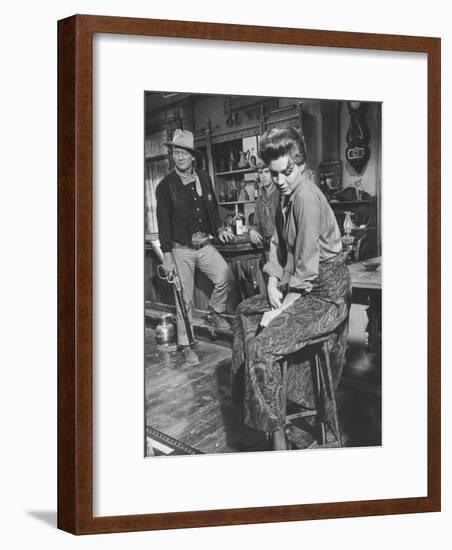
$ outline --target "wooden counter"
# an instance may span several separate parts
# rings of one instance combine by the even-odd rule
[[[226,313],[233,315],[238,304],[248,296],[256,292],[265,290],[265,284],[261,269],[262,247],[256,247],[247,242],[226,244],[213,244],[223,256],[235,275],[235,283],[229,295]],[[145,255],[145,293],[146,307],[164,308],[168,306],[175,307],[173,288],[165,280],[161,280],[157,274],[157,267],[160,263],[150,245],[146,242]],[[195,287],[193,299],[194,314],[202,316],[207,311],[209,300],[213,287],[209,279],[197,269],[195,275]]]

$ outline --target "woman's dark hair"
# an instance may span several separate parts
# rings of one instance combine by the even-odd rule
[[[304,164],[307,158],[305,142],[303,135],[295,128],[291,126],[283,128],[274,128],[265,132],[260,141],[258,155],[266,164],[288,154],[296,164]]]

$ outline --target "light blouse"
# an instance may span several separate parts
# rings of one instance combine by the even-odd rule
[[[327,260],[341,252],[342,248],[341,234],[334,214],[326,198],[313,180],[312,173],[306,170],[303,174],[303,179],[289,197],[283,197],[282,209],[283,225],[281,233],[286,245],[287,253],[287,260],[285,266],[281,266],[278,259],[280,244],[277,230],[275,229],[270,244],[269,260],[265,265],[263,270],[270,276],[274,276],[283,284],[288,283],[290,288],[308,291],[312,290],[313,283],[319,272],[319,263]]]

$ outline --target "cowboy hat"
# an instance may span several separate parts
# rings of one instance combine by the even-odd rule
[[[173,138],[171,142],[163,142],[169,148],[176,147],[185,150],[189,152],[193,155],[198,157],[202,155],[201,151],[194,149],[194,138],[191,132],[186,130],[176,129],[174,132]]]

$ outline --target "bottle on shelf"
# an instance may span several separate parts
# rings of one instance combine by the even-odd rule
[[[220,189],[218,199],[220,203],[226,202],[226,196],[224,191],[224,187],[223,184],[220,184]]]
[[[235,214],[232,221],[232,225],[233,231],[236,236],[242,235],[244,232],[243,222],[238,210],[238,206],[236,203],[235,208]]]
[[[234,202],[238,200],[238,192],[235,181],[233,181],[231,185],[229,201],[232,202]]]
[[[256,179],[254,186],[254,200],[257,200],[259,197],[259,187],[258,182]]]
[[[225,183],[224,186],[224,194],[225,202],[229,202],[231,199],[231,191],[229,183]]]
[[[237,162],[235,158],[234,154],[231,150],[230,156],[229,154],[228,165],[229,171],[233,171],[237,169]]]

